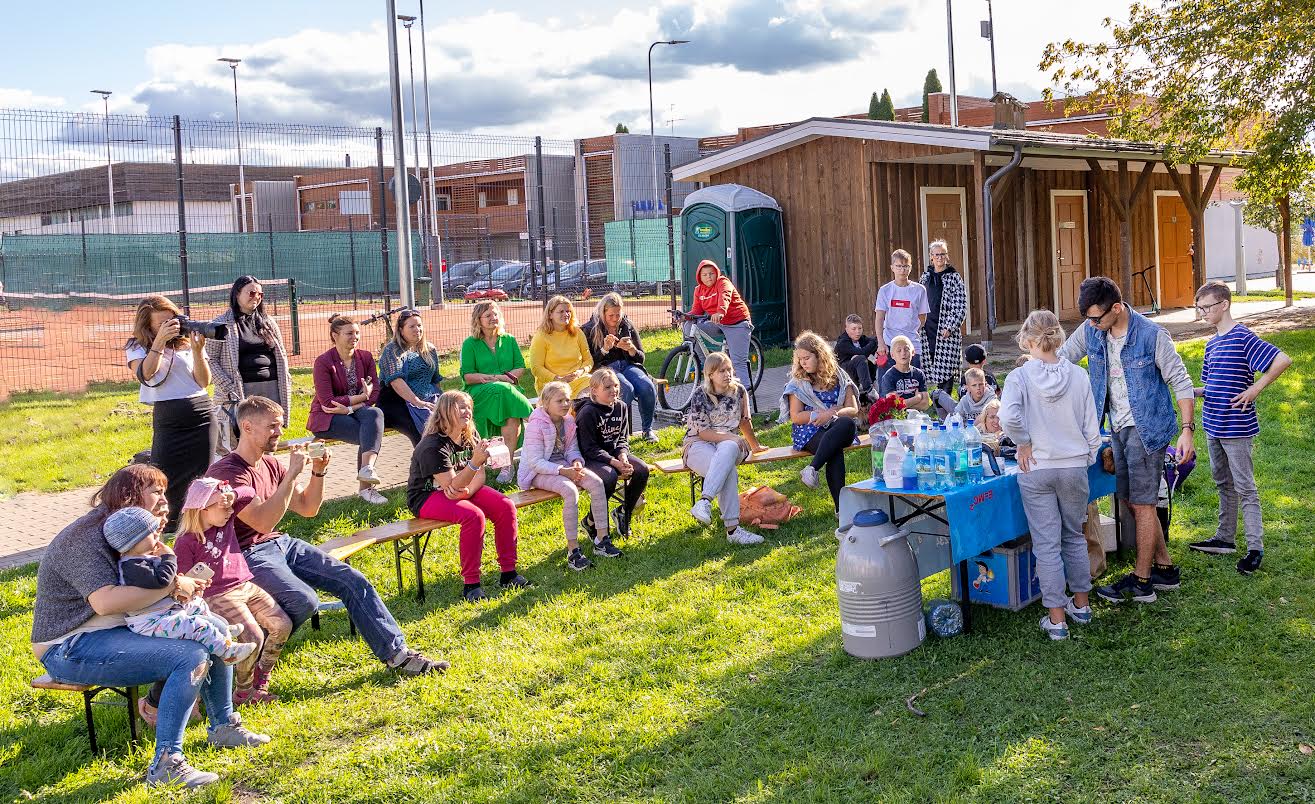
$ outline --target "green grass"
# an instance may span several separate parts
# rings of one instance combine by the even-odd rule
[[[137,384],[101,384],[79,394],[32,393],[16,395],[0,405],[0,443],[5,459],[0,465],[0,498],[20,492],[54,492],[99,485],[116,469],[126,464],[134,454],[151,446],[151,408],[137,402]],[[313,392],[311,375],[308,369],[293,370],[293,409],[285,436],[292,439],[306,435],[305,425]],[[680,332],[668,329],[643,333],[648,370],[656,376],[666,352],[680,342]],[[445,390],[459,387],[457,354],[450,354],[441,364]],[[767,366],[788,364],[791,353],[783,348],[766,351]],[[519,384],[528,396],[536,396],[532,377],[527,371]]]
[[[1231,299],[1235,302],[1248,302],[1271,301],[1280,300],[1285,298],[1285,292],[1282,290],[1275,289],[1273,290],[1260,290],[1250,291],[1244,295],[1234,295]],[[1293,294],[1294,299],[1302,299],[1315,298],[1315,292],[1307,291],[1294,291]]]
[[[757,547],[737,548],[689,519],[686,479],[655,478],[623,559],[577,574],[564,570],[559,505],[544,504],[521,512],[520,568],[537,586],[471,606],[460,603],[454,533],[436,533],[427,557],[428,601],[397,594],[387,549],[370,550],[354,563],[379,587],[413,645],[454,662],[444,677],[400,681],[382,670],[339,612],[325,615],[323,632],[298,631],[273,676],[280,703],[245,713],[248,724],[275,737],[273,745],[252,751],[209,751],[201,727],[189,728],[186,752],[195,765],[221,773],[225,786],[191,795],[190,801],[390,802],[431,801],[870,801],[913,802],[1006,801],[1283,802],[1315,799],[1315,764],[1298,746],[1315,743],[1310,667],[1315,660],[1315,565],[1308,538],[1315,526],[1315,424],[1308,388],[1315,373],[1299,361],[1259,402],[1264,425],[1256,464],[1267,522],[1265,568],[1253,578],[1240,577],[1229,560],[1189,553],[1184,545],[1213,533],[1215,498],[1204,455],[1176,509],[1171,551],[1183,562],[1184,587],[1151,606],[1098,607],[1095,620],[1066,643],[1050,643],[1037,631],[1038,605],[1017,614],[978,608],[974,635],[929,642],[903,658],[871,662],[850,659],[841,648],[834,591],[835,519],[825,492],[803,489],[795,462],[745,471],[741,484],[769,483],[805,507],[805,513]],[[98,710],[104,756],[89,756],[77,696],[32,692],[25,684],[42,671],[27,648],[35,570],[0,574],[0,800],[162,801],[139,784],[151,748],[127,749],[121,710]],[[313,522],[290,517],[286,529],[316,542],[403,514],[400,492],[392,492],[393,511],[335,501]],[[1292,356],[1315,352],[1315,331],[1278,334],[1273,340]],[[944,574],[925,581],[924,597],[945,596],[948,582]],[[673,454],[680,433],[668,428],[653,453]],[[1181,347],[1194,373],[1199,370],[1202,341]],[[921,719],[905,709],[905,698],[923,689]],[[850,456],[851,479],[866,471],[867,455]],[[773,445],[789,438],[780,426],[763,435]],[[485,578],[495,571],[490,540]]]

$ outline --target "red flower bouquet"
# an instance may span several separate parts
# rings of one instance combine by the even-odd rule
[[[868,424],[872,425],[882,421],[891,420],[901,420],[907,418],[907,411],[904,398],[893,392],[885,396],[879,398],[871,405],[868,415]]]

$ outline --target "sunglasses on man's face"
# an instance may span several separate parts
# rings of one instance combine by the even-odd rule
[[[1087,316],[1087,321],[1094,325],[1099,325],[1104,319],[1113,310],[1113,305],[1097,316]]]

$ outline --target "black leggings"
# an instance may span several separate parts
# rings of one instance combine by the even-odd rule
[[[632,455],[629,459],[634,471],[626,485],[623,503],[623,507],[627,514],[633,512],[634,507],[644,492],[648,483],[650,472],[649,467],[641,460]],[[610,498],[619,481],[620,475],[619,471],[609,464],[591,461],[585,463],[586,468],[593,472],[602,480],[606,495]]]
[[[827,484],[833,500],[833,505],[838,512],[838,499],[840,491],[845,486],[845,450],[854,442],[857,426],[853,418],[846,416],[835,418],[830,425],[817,431],[802,449],[815,455],[810,466],[820,471],[824,465]]]

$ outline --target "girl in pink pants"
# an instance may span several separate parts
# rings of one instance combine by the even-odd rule
[[[517,522],[515,505],[502,493],[485,485],[485,466],[489,458],[486,442],[479,438],[472,421],[473,404],[470,396],[460,391],[447,391],[439,397],[413,453],[407,491],[408,506],[417,517],[458,525],[461,572],[464,580],[463,599],[473,603],[485,598],[479,581],[486,520],[493,522],[495,547],[501,572],[500,588],[525,588],[529,583],[516,569]]]

